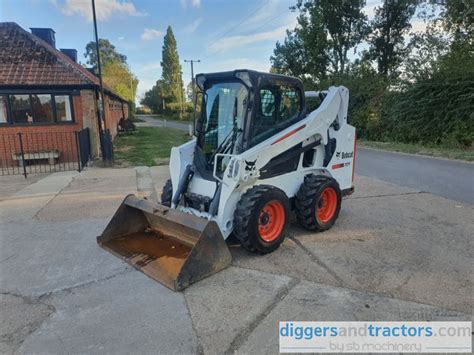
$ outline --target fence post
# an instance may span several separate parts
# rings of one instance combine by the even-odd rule
[[[81,157],[80,146],[79,142],[78,131],[75,131],[76,148],[77,154],[78,167],[78,171],[81,172],[81,168],[82,162]]]
[[[22,138],[22,134],[20,131],[18,134],[19,138],[21,154],[21,165],[22,163],[24,177],[27,178],[26,164],[24,154],[23,143]]]

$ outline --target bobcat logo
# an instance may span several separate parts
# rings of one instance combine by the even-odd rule
[[[336,158],[340,158],[345,159],[354,157],[353,156],[353,152],[336,152]]]
[[[249,161],[245,160],[245,165],[246,163],[245,170],[245,171],[249,171],[251,172],[256,170],[255,164],[257,159],[256,159],[252,162],[253,161]]]

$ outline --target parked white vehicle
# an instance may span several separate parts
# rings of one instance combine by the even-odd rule
[[[347,121],[349,93],[345,87],[331,87],[326,91],[304,93],[302,82],[296,78],[247,70],[236,71],[197,75],[196,80],[200,94],[200,115],[197,121],[195,139],[171,150],[170,165],[170,178],[162,190],[161,205],[153,207],[150,202],[131,199],[127,206],[142,210],[147,222],[139,227],[161,233],[162,240],[173,241],[160,247],[160,254],[166,248],[187,250],[181,269],[191,259],[199,264],[194,270],[196,275],[184,277],[179,271],[170,277],[173,282],[163,282],[162,269],[169,269],[157,255],[152,256],[145,248],[137,249],[123,243],[119,247],[126,250],[132,248],[135,260],[127,260],[137,267],[137,261],[152,258],[156,265],[148,271],[138,263],[138,268],[172,288],[179,289],[230,264],[230,255],[224,243],[216,242],[216,232],[222,241],[233,234],[248,251],[266,253],[277,249],[284,239],[290,211],[294,210],[300,224],[309,230],[322,231],[329,229],[338,218],[342,196],[353,192],[356,131]],[[117,234],[112,220],[101,241],[114,239]],[[306,99],[321,101],[316,109],[307,112]],[[140,240],[150,248],[150,237],[144,233]],[[108,249],[117,253],[116,247],[108,245]],[[205,228],[211,228],[213,233],[204,233]],[[210,239],[214,240],[212,247],[206,244]],[[204,268],[204,275],[197,271]],[[130,239],[136,245],[135,237]],[[189,236],[197,234],[197,239]],[[206,261],[198,260],[198,255]]]

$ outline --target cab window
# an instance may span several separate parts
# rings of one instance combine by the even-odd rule
[[[258,95],[257,109],[251,132],[250,145],[251,147],[267,139],[276,133],[282,130],[296,122],[300,119],[301,107],[301,93],[298,88],[289,86],[272,86],[274,85],[260,88]]]

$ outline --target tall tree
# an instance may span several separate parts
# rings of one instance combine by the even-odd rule
[[[447,31],[453,34],[455,42],[460,41],[468,41],[471,46],[474,45],[474,1],[470,0],[458,0],[454,1],[446,1],[445,5],[446,7],[444,13],[442,14],[444,25]]]
[[[112,88],[114,91],[122,97],[131,102],[135,102],[135,96],[137,87],[139,82],[137,78],[130,70],[126,65],[118,61],[114,61],[105,64],[103,71],[103,77],[105,84]]]
[[[310,75],[319,80],[323,79],[328,74],[342,74],[347,72],[348,56],[349,51],[359,45],[368,33],[367,17],[362,11],[366,0],[298,0],[297,4],[292,9],[299,12],[297,27],[293,31],[289,31],[283,44],[278,43],[271,59],[274,68],[281,66],[284,70],[291,71],[295,74],[301,72],[305,75]]]
[[[162,81],[167,93],[168,100],[167,101],[169,108],[179,108],[180,114],[183,114],[184,100],[184,89],[182,77],[182,70],[177,49],[177,43],[172,30],[171,26],[168,26],[166,34],[164,38],[164,43],[162,49],[162,60],[161,64],[162,68]]]
[[[372,32],[369,40],[371,58],[377,61],[378,73],[386,77],[395,77],[398,73],[396,69],[408,53],[408,48],[405,44],[405,36],[411,28],[410,21],[416,9],[417,0],[384,0],[383,5],[376,8],[374,20],[371,22]]]
[[[127,59],[126,56],[117,52],[115,46],[111,44],[109,40],[100,38],[99,41],[99,51],[100,53],[101,65],[105,67],[108,63],[117,62],[125,64]],[[97,68],[97,59],[96,42],[91,40],[86,46],[86,51],[84,55],[87,59],[87,64],[91,65],[93,68]]]

